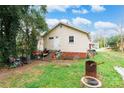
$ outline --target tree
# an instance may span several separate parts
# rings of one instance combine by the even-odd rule
[[[45,13],[47,12],[46,10],[46,6],[0,6],[0,56],[5,63],[10,55],[17,56],[17,53],[23,53],[27,55],[30,55],[32,50],[35,50],[36,48],[36,43],[38,42],[35,42],[37,39],[38,32],[42,31],[47,30],[47,25],[45,21]],[[34,47],[30,47],[33,45],[34,45]]]
[[[22,14],[22,13],[25,8],[25,6],[0,6],[0,47],[1,57],[3,61],[6,61],[9,56],[12,55],[16,55],[16,38],[17,32],[19,28],[20,22],[19,23],[20,18],[20,14]]]
[[[118,49],[118,43],[120,40],[119,41],[119,36],[117,35],[115,36],[110,36],[112,37],[108,38],[107,43],[109,46],[115,49]]]
[[[102,34],[97,32],[97,33],[94,34],[94,36],[92,36],[93,42],[98,42],[99,44],[100,49],[101,48],[106,46],[105,42],[105,38]]]
[[[119,37],[118,37],[120,40],[119,44],[120,42],[119,46],[120,45],[119,47],[122,53],[124,50],[124,34],[122,22],[117,26],[118,27],[114,30],[118,32]]]
[[[23,16],[21,22],[22,29],[21,30],[22,33],[19,33],[18,36],[20,39],[17,39],[18,43],[16,44],[19,46],[20,52],[22,55],[27,55],[25,56],[31,55],[32,51],[37,50],[37,40],[38,42],[37,38],[40,32],[43,31],[47,31],[48,28],[46,23],[45,20],[45,14],[47,13],[46,8],[46,6],[31,6],[28,8],[28,12],[24,15]],[[20,36],[21,34],[21,38]]]

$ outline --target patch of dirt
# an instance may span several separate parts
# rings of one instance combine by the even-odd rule
[[[54,60],[52,63],[55,65],[54,68],[63,67],[70,67],[71,65],[72,64],[78,61],[76,60]]]
[[[75,62],[77,62],[77,60],[55,60],[51,61],[52,63],[59,64],[71,64]]]
[[[45,72],[42,72],[44,71],[38,70],[34,69],[36,70],[31,70],[30,73],[33,73],[34,76],[36,76]]]
[[[0,79],[4,79],[8,77],[8,76],[13,74],[16,73],[20,73],[20,74],[26,71],[30,71],[28,70],[33,69],[31,68],[40,64],[45,65],[43,64],[48,64],[49,62],[42,61],[38,60],[40,61],[33,61],[29,64],[26,64],[23,66],[15,68],[6,68],[0,69]]]
[[[26,64],[23,66],[15,68],[10,68],[12,69],[8,68],[4,68],[0,69],[0,79],[4,79],[9,77],[10,75],[14,75],[15,73],[22,74],[22,73],[27,71],[31,71],[31,70],[34,66],[41,65],[46,65],[52,63],[57,64],[55,65],[60,65],[67,66],[65,65],[69,66],[73,63],[77,61],[75,60],[53,60],[49,62],[47,61],[36,60],[35,62],[35,60],[33,61],[29,64]],[[31,73],[35,73],[35,75],[38,74],[44,73],[40,71],[36,71]]]

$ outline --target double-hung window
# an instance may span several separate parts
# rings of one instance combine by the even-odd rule
[[[49,39],[54,39],[54,37],[49,37]]]
[[[69,43],[74,43],[74,36],[69,36]]]

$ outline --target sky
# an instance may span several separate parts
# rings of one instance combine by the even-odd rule
[[[46,21],[47,23],[49,28],[51,28],[53,27],[60,22],[67,23],[71,25],[79,28],[85,31],[89,32],[93,35],[100,33],[98,34],[102,35],[111,36],[117,34],[117,31],[114,30],[119,27],[117,26],[122,23],[123,25],[124,17],[124,6],[118,5],[103,5],[105,6],[97,5],[91,5],[93,6],[87,5],[75,5],[77,6],[69,5],[55,5],[53,6],[47,6],[47,10],[48,12],[46,16]]]

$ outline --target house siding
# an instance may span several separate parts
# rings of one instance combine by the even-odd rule
[[[40,38],[37,45],[38,50],[39,50],[43,51],[44,47],[44,41],[42,37],[40,37]]]
[[[67,27],[63,25],[61,26],[63,27],[59,26],[57,27],[52,31],[45,36],[44,37],[44,48],[46,48],[50,50],[55,50],[53,44],[53,42],[50,42],[49,37],[54,37],[54,39],[57,35],[58,36],[60,44],[59,45],[60,50],[65,53],[67,52],[74,53],[74,52],[76,53],[80,52],[81,53],[86,53],[89,46],[89,40],[87,34],[77,31],[71,28]],[[69,36],[74,36],[74,43],[72,44],[69,43]]]

